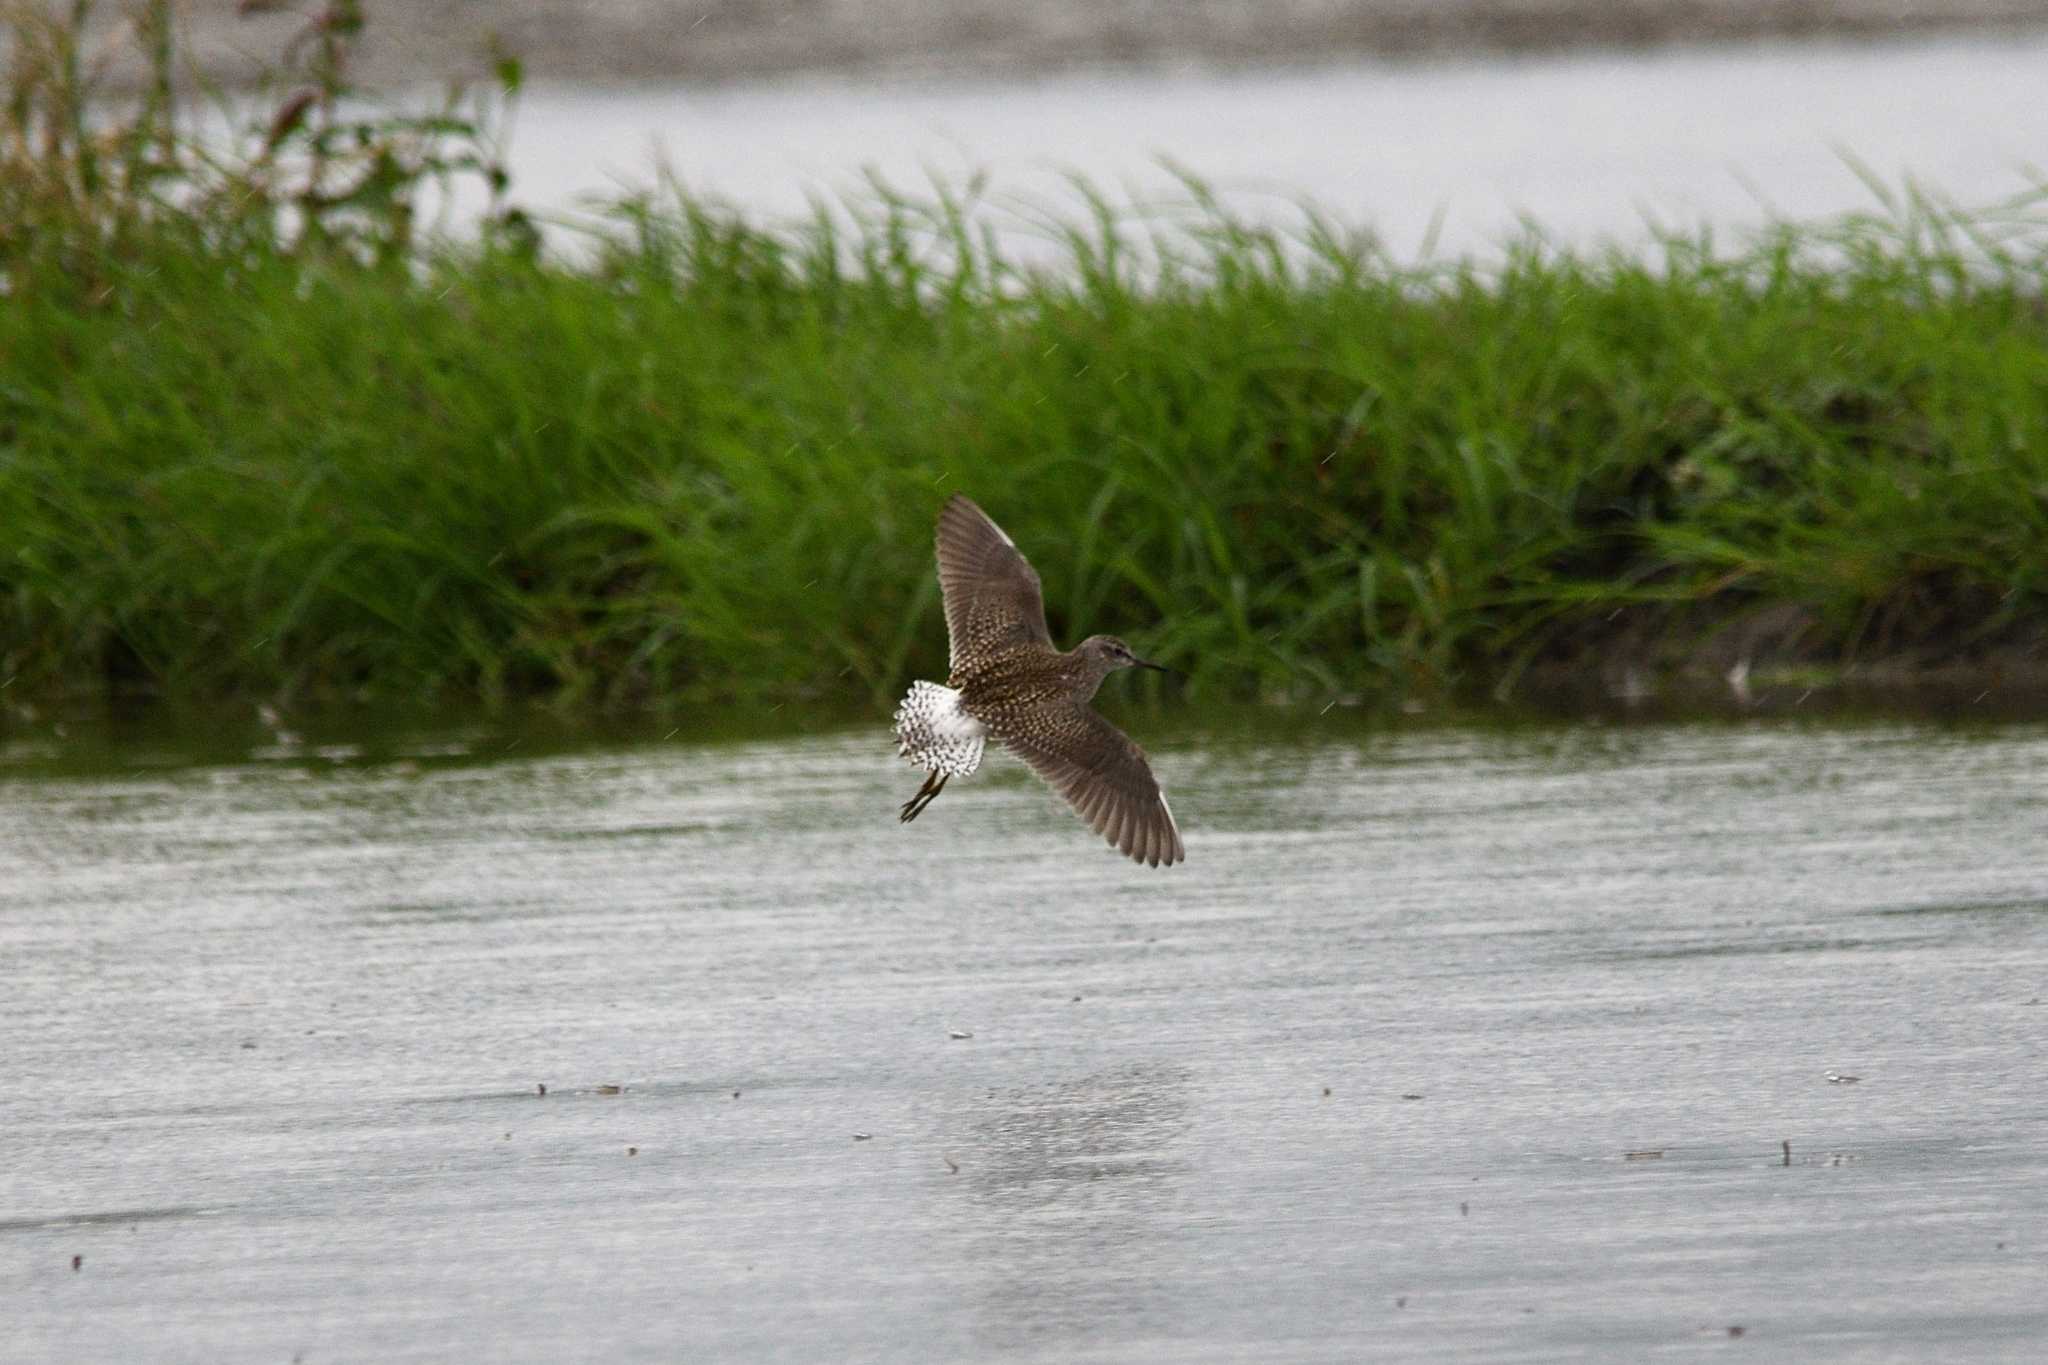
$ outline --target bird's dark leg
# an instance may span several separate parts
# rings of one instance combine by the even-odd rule
[[[906,823],[914,819],[933,790],[938,774],[934,771],[928,771],[925,780],[916,794],[901,806],[899,816],[900,820]]]
[[[919,801],[926,796],[933,784],[935,773],[928,771],[925,780],[917,793],[900,807],[899,815],[900,821],[907,822],[915,818]]]
[[[900,821],[907,822],[915,819],[943,789],[949,776],[937,770],[930,770],[924,783],[917,794],[901,807]]]

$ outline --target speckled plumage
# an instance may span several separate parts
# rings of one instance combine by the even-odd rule
[[[1186,853],[1176,823],[1141,748],[1087,705],[1109,672],[1127,666],[1159,667],[1138,659],[1115,637],[1093,636],[1071,651],[1057,651],[1046,628],[1040,579],[1011,539],[968,498],[955,494],[941,510],[937,530],[937,559],[951,646],[949,684],[915,683],[896,716],[900,751],[928,770],[926,785],[903,808],[902,819],[913,820],[952,776],[970,774],[979,761],[983,733],[991,735],[1030,766],[1111,844],[1133,859],[1155,866],[1183,861]]]

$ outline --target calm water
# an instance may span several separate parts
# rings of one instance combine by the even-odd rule
[[[1397,257],[1414,258],[1432,239],[1440,252],[1481,252],[1515,233],[1526,215],[1563,242],[1644,241],[1648,222],[1742,230],[1774,217],[1811,218],[1878,206],[1847,153],[1894,187],[1909,174],[1972,205],[2001,200],[2038,183],[2048,143],[2048,101],[2040,97],[2048,34],[1863,44],[1794,44],[1237,72],[1096,72],[1013,82],[817,81],[701,88],[535,89],[523,100],[511,153],[522,200],[559,211],[591,193],[650,182],[657,151],[687,184],[770,216],[803,214],[812,198],[857,189],[867,168],[916,189],[935,175],[956,187],[987,171],[999,227],[1019,222],[1004,204],[1080,208],[1064,177],[1071,170],[1142,199],[1177,195],[1163,157],[1212,179],[1241,212],[1284,217],[1287,204],[1308,195],[1347,222],[1376,225]]]
[[[1186,828],[1191,862],[1167,873],[1121,863],[1006,761],[902,828],[893,810],[916,784],[879,731],[712,746],[653,742],[535,752],[481,732],[389,747],[269,747],[197,763],[144,743],[79,772],[25,741],[0,749],[0,1353],[10,1360],[1252,1360],[1681,1358],[1743,1348],[1798,1360],[2034,1359],[2048,1331],[2048,845],[2048,725],[1964,729],[1899,723],[1369,729],[1332,723],[1174,740],[1169,715],[1138,715]]]

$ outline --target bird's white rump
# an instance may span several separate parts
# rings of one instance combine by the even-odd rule
[[[965,777],[975,772],[981,760],[988,731],[985,725],[960,707],[961,693],[952,688],[922,680],[913,683],[894,716],[900,754],[915,764],[948,777]]]

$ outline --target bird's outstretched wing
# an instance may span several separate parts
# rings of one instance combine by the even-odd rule
[[[1038,575],[1007,535],[972,500],[956,493],[940,511],[936,536],[937,561],[949,634],[951,666],[957,669],[964,659],[990,654],[1019,644],[1051,645]]]
[[[1175,821],[1142,749],[1115,726],[1085,704],[1065,700],[1047,703],[1005,718],[996,736],[1114,846],[1129,857],[1152,866],[1171,865],[1185,859],[1185,849]]]

